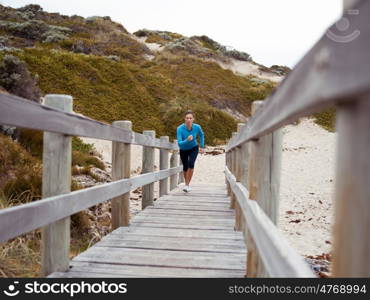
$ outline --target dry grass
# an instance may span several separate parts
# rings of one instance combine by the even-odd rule
[[[6,242],[0,244],[0,277],[5,278],[23,277],[30,278],[41,277],[41,230],[40,228],[11,239]],[[92,223],[86,221],[87,216],[86,211],[82,211],[71,216],[71,234],[70,259],[84,251],[97,242],[100,241],[104,234],[99,229],[100,225],[96,222]],[[13,200],[12,203],[8,203],[4,194],[0,194],[0,209],[11,207],[19,204],[20,201]]]

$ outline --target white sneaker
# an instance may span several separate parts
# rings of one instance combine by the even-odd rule
[[[188,187],[189,189],[188,185],[184,185],[183,190],[183,191],[188,192]]]
[[[187,191],[188,193],[191,189],[190,186],[187,186]]]

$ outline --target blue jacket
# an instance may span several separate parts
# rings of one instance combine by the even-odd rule
[[[186,123],[183,123],[177,127],[177,139],[178,145],[181,150],[187,150],[192,148],[198,145],[196,140],[198,133],[200,137],[200,147],[204,149],[204,133],[200,125],[195,123],[192,124],[192,126],[191,130],[188,130],[185,124]],[[193,135],[193,139],[190,141],[186,140],[189,135]]]

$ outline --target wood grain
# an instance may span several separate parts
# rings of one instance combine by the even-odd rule
[[[169,198],[180,196],[184,192],[178,187],[166,194],[166,199],[159,198],[154,204],[139,212],[132,220],[130,226],[123,226],[115,229],[91,247],[73,258],[69,264],[73,267],[66,272],[56,272],[47,276],[53,278],[90,277],[210,277],[243,277],[245,273],[246,257],[246,248],[242,233],[233,230],[234,214],[228,202],[222,203],[223,211],[211,211],[214,204],[210,201],[204,202],[202,206],[196,205],[198,199],[204,198],[204,196],[190,196],[193,204],[188,204],[189,210],[181,209],[184,203],[178,205],[178,209],[157,208],[163,202],[170,202]],[[193,187],[194,194],[206,192],[206,187]],[[205,214],[199,207],[209,208]],[[214,190],[212,186],[208,186],[210,193]],[[223,192],[226,193],[226,184]]]

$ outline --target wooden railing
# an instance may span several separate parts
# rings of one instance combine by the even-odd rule
[[[370,236],[369,232],[370,218],[370,64],[369,56],[370,46],[370,1],[344,1],[345,9],[343,16],[348,19],[352,30],[360,30],[360,35],[352,41],[335,41],[325,34],[287,76],[280,85],[266,100],[253,103],[251,117],[246,124],[239,124],[238,131],[234,133],[226,148],[226,162],[225,173],[228,191],[231,196],[231,207],[235,207],[236,215],[235,228],[244,232],[248,250],[247,275],[251,277],[270,276],[274,277],[297,276],[315,276],[303,260],[286,241],[276,226],[278,213],[281,155],[281,127],[301,118],[329,107],[336,107],[336,128],[338,135],[335,192],[334,196],[335,212],[333,232],[333,252],[332,277],[370,277]],[[347,14],[346,9],[360,12],[357,14]],[[328,30],[335,32],[335,24]]]
[[[179,165],[177,140],[170,144],[168,136],[163,136],[157,139],[153,130],[146,130],[141,134],[131,130],[132,125],[130,121],[117,121],[110,125],[72,113],[72,96],[47,94],[43,105],[10,95],[0,94],[0,124],[40,130],[44,131],[43,146],[43,164],[42,199],[37,201],[0,210],[0,243],[38,228],[42,227],[42,277],[56,271],[67,271],[69,267],[70,229],[70,216],[75,213],[107,200],[112,200],[112,228],[129,225],[129,194],[131,190],[143,186],[142,209],[153,204],[154,196],[154,182],[159,181],[159,195],[165,195],[182,181],[182,165]],[[82,136],[108,140],[112,141],[112,182],[84,189],[71,192],[71,136]],[[130,178],[130,144],[143,145],[143,162],[141,175]],[[154,171],[154,148],[160,148],[160,171]],[[169,151],[172,151],[170,162],[170,168],[168,168]],[[170,177],[170,185],[167,184]]]

